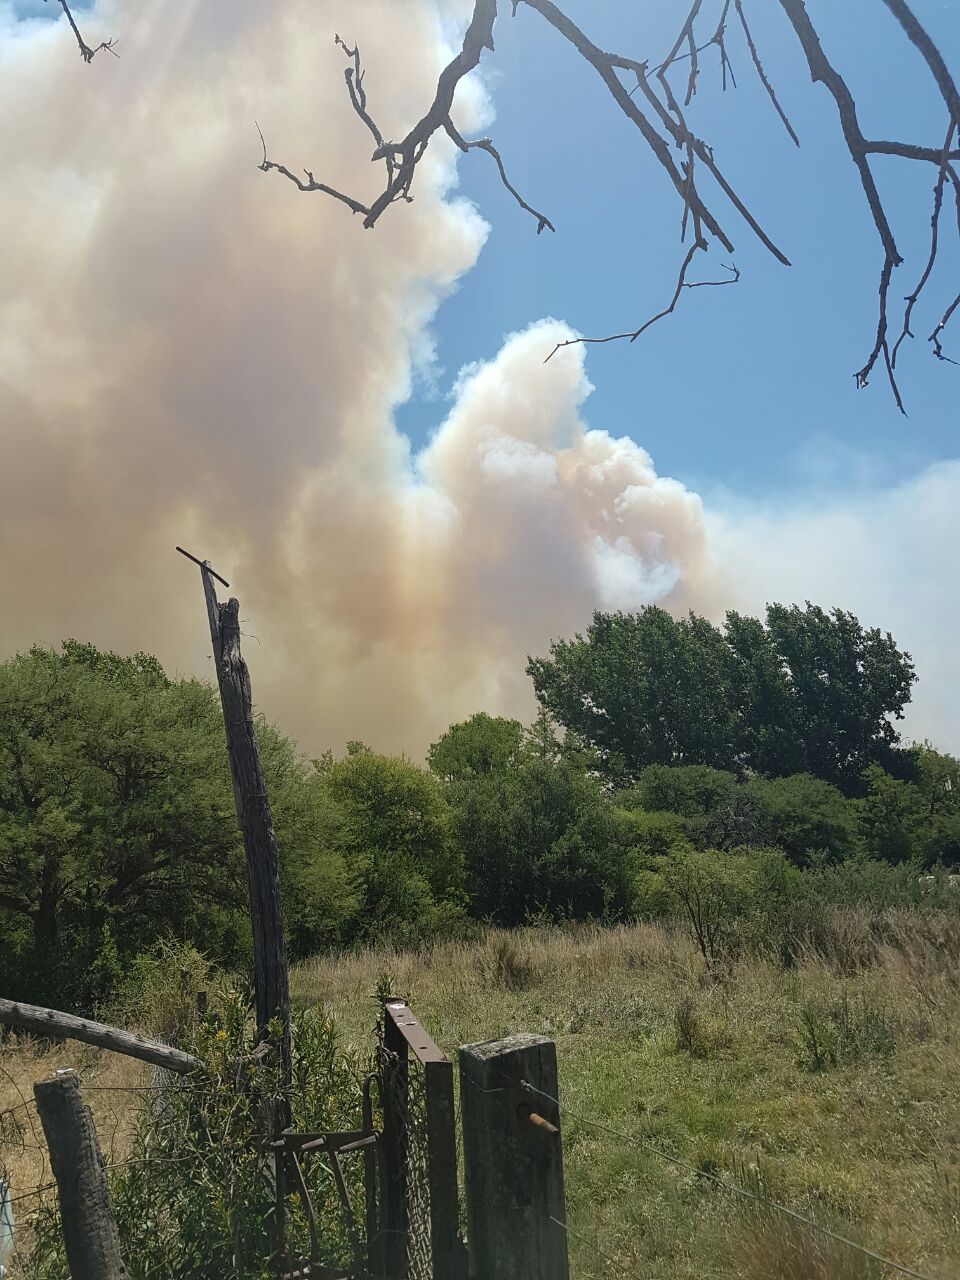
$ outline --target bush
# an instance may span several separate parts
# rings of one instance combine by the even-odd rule
[[[183,1046],[203,1059],[205,1074],[143,1092],[136,1123],[133,1156],[110,1174],[110,1192],[120,1235],[121,1251],[138,1280],[262,1280],[269,1272],[274,1198],[264,1151],[270,1107],[281,1096],[277,1068],[242,1065],[253,1046],[252,1023],[244,996],[228,986],[215,995],[210,1014],[181,1039]],[[343,1049],[332,1021],[319,1009],[293,1017],[293,1084],[288,1096],[294,1128],[303,1131],[347,1130],[361,1127],[361,1082],[367,1065]],[[323,1264],[340,1270],[352,1265],[336,1185],[319,1160],[303,1161],[317,1220]],[[38,1280],[59,1280],[67,1271],[58,1224],[52,1216],[36,1237],[26,1272]],[[286,1201],[290,1251],[309,1252],[309,1235],[302,1205],[294,1194]],[[343,1167],[354,1204],[362,1203],[362,1160],[345,1157]]]

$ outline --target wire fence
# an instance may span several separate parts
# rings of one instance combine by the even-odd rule
[[[377,1077],[380,1083],[380,1099],[388,1141],[394,1141],[398,1177],[395,1192],[402,1207],[398,1221],[385,1224],[385,1229],[396,1236],[396,1245],[406,1254],[406,1270],[402,1274],[409,1280],[433,1280],[430,1190],[428,1172],[428,1144],[425,1071],[422,1064],[413,1056],[401,1055],[386,1047],[381,1036],[377,1051]]]
[[[416,1056],[388,1049],[381,1032],[376,1049],[376,1068],[386,1140],[390,1140],[391,1125],[400,1160],[401,1180],[392,1190],[401,1208],[400,1220],[387,1221],[381,1209],[379,1228],[371,1243],[390,1237],[388,1251],[404,1250],[405,1268],[389,1267],[389,1274],[409,1280],[434,1280],[426,1071]],[[7,1247],[24,1276],[28,1273],[20,1242],[56,1214],[55,1190],[33,1098],[21,1096],[21,1101],[0,1111],[0,1204],[7,1217]],[[554,1096],[523,1081],[520,1086],[532,1099],[543,1098],[569,1119],[710,1184],[726,1194],[782,1216],[803,1228],[897,1275],[916,1280],[933,1280],[928,1274],[888,1256],[763,1192],[761,1186],[751,1187],[678,1156],[647,1139],[567,1106]],[[202,1087],[182,1083],[120,1086],[83,1083],[84,1092],[149,1099],[153,1095],[176,1091],[203,1092]],[[120,1122],[129,1115],[120,1107],[105,1167],[111,1171],[152,1163],[181,1163],[189,1158],[118,1156],[117,1143]],[[32,1158],[37,1180],[26,1190],[9,1173],[8,1159],[15,1156]],[[557,1217],[550,1218],[557,1228],[588,1247],[602,1260],[607,1261],[598,1246]],[[623,1275],[622,1263],[609,1262],[612,1274]],[[504,1075],[505,1087],[514,1087],[516,1082]],[[389,1189],[381,1185],[380,1194],[390,1195]]]
[[[757,1190],[752,1190],[672,1154],[636,1135],[630,1134],[606,1123],[586,1116],[565,1106],[558,1099],[526,1082],[521,1082],[521,1088],[532,1097],[542,1098],[558,1108],[559,1112],[582,1125],[614,1137],[651,1156],[708,1181],[725,1192],[780,1214],[810,1230],[898,1274],[917,1280],[934,1280],[930,1276],[880,1253]],[[569,1232],[567,1225],[553,1218],[558,1226]]]

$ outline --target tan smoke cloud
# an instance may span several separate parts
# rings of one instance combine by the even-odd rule
[[[0,653],[71,634],[125,651],[154,650],[170,669],[211,673],[198,578],[172,548],[177,541],[212,559],[240,595],[255,689],[262,708],[312,751],[355,737],[417,755],[453,720],[479,709],[528,716],[532,708],[524,656],[585,625],[593,607],[633,607],[654,601],[717,615],[728,603],[822,595],[833,545],[830,527],[762,514],[708,522],[697,494],[658,474],[642,447],[585,425],[580,408],[589,391],[582,347],[543,357],[570,330],[548,319],[507,338],[494,360],[464,371],[430,445],[414,456],[391,415],[430,356],[429,322],[441,300],[476,260],[487,230],[473,208],[456,198],[453,148],[435,147],[417,177],[416,198],[365,233],[342,207],[258,171],[257,118],[276,157],[352,192],[374,193],[369,140],[347,103],[334,31],[361,44],[371,108],[394,135],[419,115],[438,67],[447,59],[442,22],[465,15],[467,0],[283,0],[210,5],[188,0],[110,0],[88,22],[90,36],[122,34],[122,58],[83,66],[61,23],[27,30],[0,14],[0,118],[18,123],[0,133],[0,432]],[[805,574],[781,575],[781,564],[813,529]],[[461,94],[464,128],[488,110],[476,84]],[[867,522],[846,570],[855,577],[869,551]],[[838,578],[836,601],[857,606]]]
[[[123,649],[154,649],[169,666],[208,671],[199,586],[172,544],[190,545],[230,573],[262,649],[249,642],[260,703],[312,749],[360,735],[381,746],[421,750],[451,719],[476,709],[529,710],[524,655],[583,622],[594,604],[685,599],[705,557],[699,500],[671,481],[658,479],[640,447],[585,428],[577,414],[588,387],[579,350],[543,365],[544,352],[568,330],[548,321],[508,340],[494,362],[464,374],[449,416],[423,454],[414,458],[390,418],[419,361],[429,357],[428,321],[447,290],[474,263],[486,231],[478,215],[451,193],[454,157],[440,146],[418,177],[416,199],[366,234],[342,207],[257,172],[256,115],[276,154],[352,191],[373,192],[368,140],[346,101],[335,30],[361,44],[372,108],[397,131],[414,118],[444,56],[438,12],[429,2],[288,0],[270,7],[239,0],[228,8],[163,0],[139,7],[124,1],[98,10],[90,31],[122,32],[122,59],[83,67],[61,24],[5,41],[0,113],[21,127],[3,133],[0,395],[5,443],[0,493],[4,610],[0,633],[3,651],[72,633]],[[476,85],[460,109],[477,117],[485,108]]]

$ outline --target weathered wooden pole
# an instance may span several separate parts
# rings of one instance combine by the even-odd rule
[[[177,550],[200,567],[223,714],[237,817],[245,849],[253,943],[253,965],[258,1034],[262,1043],[277,1044],[269,1024],[278,1025],[281,1095],[269,1103],[269,1124],[275,1136],[291,1125],[290,1090],[292,1075],[288,972],[280,895],[278,855],[270,805],[255,731],[250,674],[240,651],[239,602],[232,596],[224,605],[218,601],[213,579],[230,586],[210,565],[177,546]],[[288,1271],[285,1220],[286,1173],[284,1152],[276,1150],[273,1163],[275,1212],[273,1226],[275,1261],[281,1275]]]
[[[74,1039],[145,1061],[157,1067],[179,1074],[187,1074],[202,1068],[202,1063],[195,1056],[115,1027],[54,1010],[0,998],[0,1024],[22,1028],[40,1035]]]
[[[535,1035],[514,1035],[503,1040],[463,1046],[459,1052],[465,1188],[470,1275],[473,1280],[565,1280],[569,1278],[561,1139],[558,1110],[556,1050],[553,1042]]]
[[[237,816],[245,848],[252,929],[257,1022],[260,1036],[268,1039],[268,1025],[275,1021],[281,1026],[280,1051],[283,1085],[290,1084],[290,1013],[287,963],[280,894],[278,856],[271,811],[255,730],[249,672],[240,650],[239,603],[235,597],[222,604],[217,599],[214,578],[229,586],[209,565],[177,547],[179,551],[200,566],[223,713]],[[281,1128],[290,1123],[288,1114],[277,1117]]]
[[[65,1249],[72,1280],[123,1280],[127,1275],[120,1253],[119,1238],[109,1199],[105,1170],[90,1109],[82,1102],[77,1072],[62,1070],[34,1085],[34,1096],[49,1150],[50,1162],[57,1185]]]

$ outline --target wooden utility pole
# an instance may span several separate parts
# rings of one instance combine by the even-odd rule
[[[105,1171],[91,1112],[82,1100],[77,1072],[63,1069],[34,1085],[35,1101],[48,1146],[51,1165],[57,1184],[63,1234],[71,1280],[125,1280],[127,1273],[121,1257],[117,1230],[110,1204]]]
[[[569,1278],[561,1139],[558,1114],[556,1049],[553,1042],[536,1035],[514,1035],[503,1040],[465,1046],[459,1050],[464,1168],[470,1276],[480,1280],[565,1280]]]
[[[228,585],[210,566],[179,547],[180,552],[200,567],[223,713],[237,816],[245,847],[252,928],[257,1023],[261,1039],[268,1039],[270,1022],[279,1023],[282,1082],[287,1087],[291,1080],[290,1013],[287,963],[280,896],[278,858],[271,811],[255,731],[249,673],[240,650],[239,601],[232,597],[225,603],[218,602],[213,579]],[[278,1129],[289,1125],[289,1109],[286,1104],[277,1116]]]

